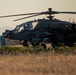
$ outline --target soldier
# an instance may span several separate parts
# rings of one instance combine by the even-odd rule
[[[2,47],[6,47],[5,38],[7,35],[7,34],[2,33],[1,40],[2,43]]]

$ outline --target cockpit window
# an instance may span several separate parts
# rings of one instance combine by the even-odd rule
[[[31,29],[34,29],[36,26],[38,22],[32,22],[32,26]]]
[[[34,29],[38,22],[30,22],[24,25],[24,29],[29,30],[30,30]]]
[[[20,27],[18,32],[22,31],[23,30],[24,30],[23,26]]]
[[[19,32],[25,29],[23,28],[25,27],[18,25],[17,25],[15,29],[12,31],[15,33]]]

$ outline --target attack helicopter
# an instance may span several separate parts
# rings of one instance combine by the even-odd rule
[[[65,45],[70,46],[74,46],[76,41],[76,23],[66,22],[68,21],[62,21],[58,19],[54,19],[53,17],[55,17],[52,15],[57,14],[76,14],[76,12],[72,12],[58,11],[52,11],[52,8],[49,8],[48,11],[41,12],[35,13],[20,14],[12,15],[0,16],[0,18],[11,17],[18,16],[29,15],[29,16],[21,18],[15,20],[13,21],[18,21],[20,20],[29,18],[41,15],[48,15],[47,19],[41,19],[29,21],[26,22],[16,26],[15,29],[11,30],[7,30],[3,33],[7,34],[6,33],[8,34],[6,38],[9,37],[9,39],[24,41],[23,44],[24,46],[28,46],[28,42],[29,42],[33,45],[36,46],[34,45],[39,45],[41,43],[51,43],[53,47],[56,46]]]

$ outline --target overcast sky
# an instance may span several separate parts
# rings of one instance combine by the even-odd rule
[[[76,0],[0,0],[0,16],[5,15],[15,14],[19,14],[22,13],[20,14],[25,13],[36,12],[47,11],[49,7],[50,8],[53,8],[53,10],[58,11],[75,11],[76,13]],[[0,28],[3,27],[9,27],[14,28],[15,26],[20,24],[21,23],[31,20],[39,18],[41,18],[46,17],[44,15],[42,16],[40,16],[27,19],[21,20],[22,21],[13,22],[14,19],[25,17],[25,16],[18,17],[6,18],[1,18],[0,21]],[[75,22],[76,20],[76,15],[66,15],[63,14],[59,15],[55,15],[55,17],[62,20],[67,20],[68,22],[70,17],[72,22],[74,18]]]

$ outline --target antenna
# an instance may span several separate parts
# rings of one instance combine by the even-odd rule
[[[75,25],[75,20],[73,18],[73,22]]]

